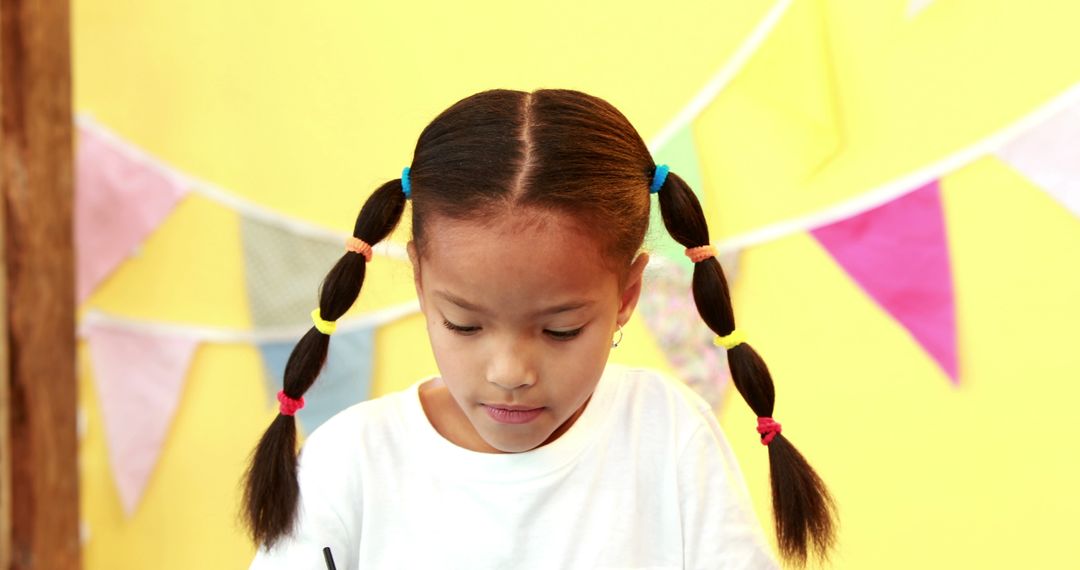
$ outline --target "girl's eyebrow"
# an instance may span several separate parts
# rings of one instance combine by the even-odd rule
[[[485,308],[467,301],[448,292],[436,290],[435,294],[464,309],[483,314],[488,315],[491,313]],[[539,316],[548,315],[575,310],[592,305],[595,301],[575,301],[541,310],[536,312],[534,316]]]

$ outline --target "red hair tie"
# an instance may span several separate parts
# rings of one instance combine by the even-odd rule
[[[764,445],[768,445],[773,440],[775,436],[781,433],[781,424],[775,421],[770,417],[758,417],[758,423],[757,432],[763,436],[761,442]]]
[[[285,394],[284,390],[280,390],[277,395],[277,398],[280,404],[279,408],[281,415],[294,416],[296,411],[304,407],[304,398],[294,399]]]

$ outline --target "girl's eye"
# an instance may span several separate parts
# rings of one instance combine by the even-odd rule
[[[460,334],[467,335],[475,332],[479,330],[479,327],[465,327],[453,324],[448,321],[449,320],[444,319],[443,324],[447,329],[451,330]]]
[[[572,339],[579,335],[582,331],[583,327],[578,329],[570,331],[546,331],[554,338],[564,341]]]
[[[480,330],[480,327],[470,327],[455,325],[444,318],[443,324],[446,328],[462,335],[470,335]],[[578,336],[582,331],[584,327],[570,331],[545,331],[552,337],[558,340],[563,341],[569,340]]]

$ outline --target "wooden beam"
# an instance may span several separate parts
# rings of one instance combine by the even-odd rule
[[[8,555],[0,570],[74,569],[80,567],[76,415],[73,220],[73,143],[68,0],[0,0],[0,227],[3,233],[2,324],[1,378],[7,390],[0,390],[3,479],[0,556]]]
[[[12,526],[11,513],[12,495],[12,464],[10,440],[10,423],[11,409],[9,389],[10,376],[9,371],[7,314],[6,309],[6,293],[0,296],[0,570],[11,568]],[[6,292],[6,249],[0,241],[0,291]],[[4,222],[4,201],[0,192],[0,235],[4,235],[6,226]],[[0,150],[3,146],[2,129],[0,129]]]

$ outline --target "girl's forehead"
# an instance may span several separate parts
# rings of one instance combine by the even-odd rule
[[[426,239],[422,271],[428,284],[440,290],[451,289],[451,294],[466,298],[470,295],[505,301],[547,303],[553,298],[595,296],[616,288],[617,277],[603,262],[600,245],[572,219],[564,215],[521,212],[507,214],[488,220],[452,220],[444,218],[431,221],[425,231]]]
[[[498,255],[503,251],[510,254],[526,249],[531,250],[564,249],[570,246],[583,256],[600,253],[600,244],[585,228],[581,222],[566,214],[539,211],[529,208],[517,208],[493,216],[462,220],[457,220],[444,217],[433,217],[427,223],[428,249],[442,253],[461,251],[472,251]]]

